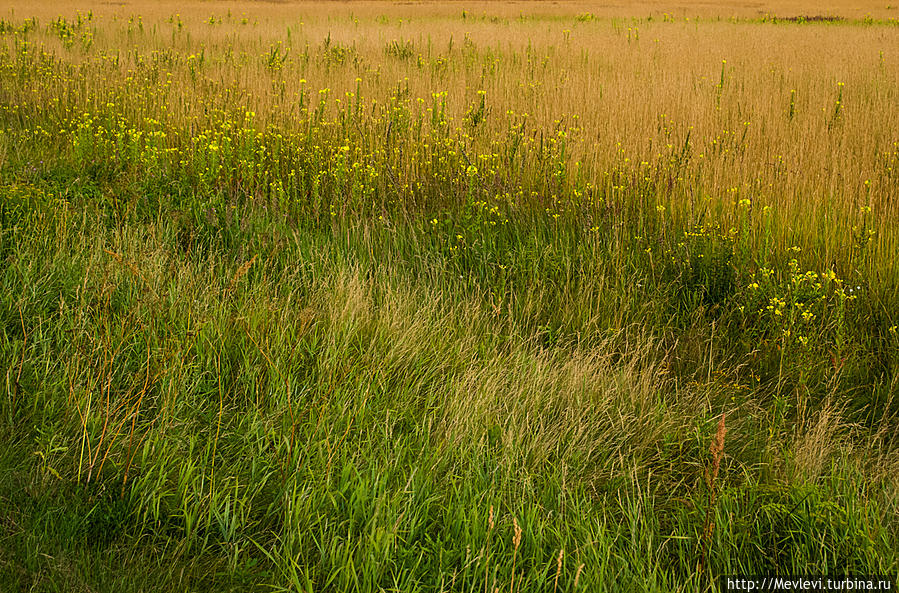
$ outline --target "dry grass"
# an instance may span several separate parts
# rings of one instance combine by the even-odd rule
[[[711,18],[737,12],[743,19],[777,11],[774,5],[736,6],[637,4],[609,9],[582,4],[293,4],[103,4],[79,6],[82,13],[93,10],[92,43],[86,50],[78,42],[65,49],[64,42],[43,29],[30,37],[64,63],[82,64],[83,70],[38,81],[3,98],[8,105],[52,104],[52,97],[65,97],[67,105],[90,111],[113,101],[116,111],[138,119],[153,118],[180,129],[200,129],[216,109],[254,111],[260,123],[276,122],[286,129],[299,127],[326,88],[328,111],[347,107],[360,93],[373,151],[385,138],[384,107],[400,97],[428,121],[435,93],[445,93],[449,126],[468,142],[472,154],[489,154],[522,123],[522,153],[540,144],[564,145],[564,159],[574,174],[614,195],[617,171],[636,181],[645,178],[666,189],[656,201],[692,217],[706,208],[725,224],[736,225],[733,204],[750,198],[757,211],[766,205],[776,209],[781,244],[816,244],[822,265],[841,258],[863,206],[872,207],[872,250],[883,254],[899,250],[895,189],[899,176],[899,29],[896,25],[760,22]],[[893,18],[894,9],[836,2],[828,7],[792,6],[788,12]],[[44,24],[59,15],[71,20],[76,12],[70,4],[43,3],[34,10]],[[427,148],[409,145],[403,175],[412,179]],[[476,129],[464,124],[465,114],[478,105],[485,92],[486,118]],[[0,13],[26,15],[7,6]],[[587,12],[601,18],[578,20]],[[273,50],[277,64],[267,67]]]
[[[286,15],[309,15],[319,18],[352,14],[361,18],[385,15],[406,20],[414,19],[456,17],[463,11],[474,16],[486,15],[512,19],[524,15],[548,18],[587,14],[611,18],[638,18],[667,15],[679,18],[696,17],[716,19],[741,18],[758,18],[766,15],[784,18],[821,15],[863,20],[867,16],[877,19],[899,18],[899,6],[874,0],[784,1],[762,1],[724,0],[717,2],[690,0],[675,2],[667,0],[613,3],[560,1],[556,2],[511,1],[433,2],[428,1],[408,2],[398,1],[306,2],[289,0],[268,2],[217,1],[215,8],[262,19],[282,19]],[[123,16],[139,13],[147,17],[167,17],[174,12],[187,17],[208,18],[211,5],[203,2],[179,2],[163,0],[148,4],[140,0],[110,1],[86,0],[64,6],[68,9]],[[7,12],[14,11],[21,16],[35,15],[40,18],[54,18],[59,15],[61,4],[50,2],[29,6],[27,11],[19,4],[6,0],[1,7]]]

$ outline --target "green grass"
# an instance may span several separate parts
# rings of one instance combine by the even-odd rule
[[[306,589],[476,590],[511,582],[513,562],[521,590],[554,590],[558,551],[565,550],[558,589],[580,588],[686,590],[707,586],[710,575],[737,572],[889,572],[895,570],[896,509],[889,427],[894,386],[855,366],[838,373],[808,354],[809,366],[775,365],[769,352],[747,352],[739,322],[683,294],[699,277],[657,281],[636,263],[614,270],[615,245],[578,240],[574,230],[511,232],[501,237],[512,273],[499,279],[485,255],[459,257],[427,242],[413,224],[344,223],[325,228],[283,229],[261,236],[171,216],[111,223],[87,197],[81,208],[46,210],[4,234],[3,351],[7,380],[2,412],[7,450],[0,492],[4,502],[3,579],[20,588],[114,590],[245,588],[256,582]],[[726,409],[729,433],[705,572],[696,573],[708,488],[703,478],[715,422]],[[519,550],[511,546],[513,516],[524,529]],[[858,394],[866,377],[880,393]],[[248,227],[279,228],[258,219]],[[867,331],[847,323],[847,335]]]
[[[43,109],[1,114],[0,219],[0,589],[18,591],[292,590],[297,591],[680,591],[715,590],[719,574],[889,574],[899,571],[896,425],[899,349],[896,263],[870,247],[862,210],[853,240],[832,260],[821,254],[826,227],[792,241],[776,210],[753,211],[748,202],[696,212],[659,202],[665,177],[610,170],[606,187],[582,179],[557,145],[519,151],[514,130],[493,140],[497,162],[468,163],[464,137],[445,137],[427,166],[367,146],[374,132],[348,124],[347,114],[311,116],[305,129],[208,128],[200,149],[179,128],[166,129],[170,152],[158,151],[144,121],[110,107],[60,120]],[[719,474],[710,448],[723,412],[727,430]],[[226,135],[235,150],[226,164],[212,158]],[[420,140],[408,130],[393,137],[407,149]]]

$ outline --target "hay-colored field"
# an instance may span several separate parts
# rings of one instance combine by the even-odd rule
[[[698,210],[710,204],[720,214],[742,198],[777,209],[786,242],[817,242],[822,264],[838,259],[863,206],[872,208],[873,249],[886,254],[899,251],[892,222],[899,216],[895,196],[899,145],[899,10],[879,4],[777,5],[633,3],[625,6],[553,3],[412,4],[352,3],[95,4],[79,7],[96,18],[81,31],[45,32],[32,38],[63,64],[76,64],[81,70],[57,77],[50,74],[7,94],[6,110],[21,104],[55,106],[60,121],[82,110],[101,109],[108,101],[129,118],[153,118],[183,131],[211,125],[217,112],[253,111],[262,125],[275,121],[286,130],[301,130],[325,88],[328,113],[360,102],[371,148],[385,138],[385,107],[399,100],[431,132],[432,108],[445,103],[444,125],[470,138],[471,152],[492,153],[492,145],[519,131],[525,145],[565,138],[565,159],[583,179],[607,189],[615,185],[610,172],[666,178],[659,203]],[[839,16],[854,20],[847,24],[772,22],[771,15]],[[34,10],[44,24],[61,14],[73,18],[73,6],[45,3]],[[484,99],[486,118],[475,128],[463,126],[465,116]],[[432,151],[416,141],[406,150],[404,168],[412,167],[420,152]],[[6,8],[3,13],[24,16],[22,9]],[[827,220],[828,233],[818,232],[821,220]]]

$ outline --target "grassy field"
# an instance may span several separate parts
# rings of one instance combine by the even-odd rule
[[[895,578],[899,569],[899,6],[873,1],[588,4],[511,2],[467,3],[44,2],[32,7],[3,0],[0,11],[0,591],[717,591],[726,574],[883,574]]]

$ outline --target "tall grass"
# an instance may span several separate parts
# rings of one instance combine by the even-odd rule
[[[582,5],[515,8],[511,5],[390,5],[215,4],[15,8],[0,16],[0,295],[2,369],[0,481],[0,584],[35,590],[334,590],[713,590],[721,573],[885,573],[897,571],[896,393],[899,358],[896,180],[899,161],[897,26],[890,8],[829,7],[846,21],[815,20],[813,9],[676,12],[655,4],[616,15]]]

